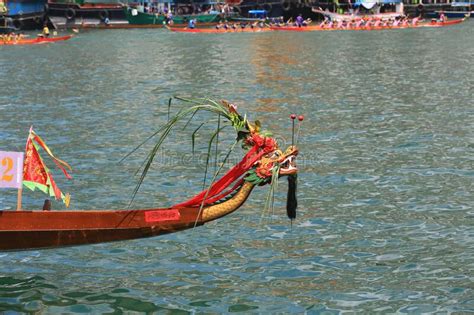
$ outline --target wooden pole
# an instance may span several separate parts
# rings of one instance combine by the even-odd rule
[[[22,188],[20,188],[19,190],[18,188],[17,204],[17,211],[20,211],[22,206]]]

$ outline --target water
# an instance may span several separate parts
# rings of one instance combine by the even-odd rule
[[[356,311],[363,313],[461,313],[474,311],[473,276],[474,223],[473,196],[474,117],[472,95],[474,83],[473,50],[473,22],[449,28],[370,32],[280,33],[209,35],[173,34],[159,30],[85,31],[69,42],[31,47],[5,47],[0,49],[0,75],[2,79],[0,98],[0,149],[22,151],[29,127],[32,123],[57,155],[74,166],[74,180],[68,183],[56,172],[61,187],[72,194],[72,209],[118,209],[126,207],[137,179],[132,176],[146,154],[144,149],[121,164],[116,162],[167,119],[167,99],[173,95],[211,96],[235,101],[241,111],[261,120],[266,128],[275,131],[283,146],[287,145],[291,130],[288,115],[293,112],[306,115],[300,138],[299,211],[292,229],[285,214],[286,180],[279,185],[274,215],[261,218],[267,189],[257,189],[241,210],[220,220],[194,230],[148,239],[61,249],[0,254],[0,310],[22,312],[73,313],[187,313],[221,313],[225,312],[333,314]],[[135,207],[167,206],[191,196],[200,186],[203,169],[202,155],[191,156],[191,131],[177,130],[137,197]],[[24,191],[24,207],[30,210],[42,206],[42,193]],[[0,196],[0,208],[13,209],[17,192],[3,190]],[[210,124],[198,141],[200,153],[206,150],[205,134],[213,128]]]

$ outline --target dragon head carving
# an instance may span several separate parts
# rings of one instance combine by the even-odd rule
[[[185,129],[198,111],[205,111],[218,115],[217,128],[208,145],[208,152],[215,139],[217,147],[219,133],[225,126],[221,127],[221,118],[225,119],[226,123],[233,127],[237,136],[221,166],[217,169],[215,177],[220,171],[225,161],[237,143],[242,143],[243,147],[248,150],[243,159],[218,180],[214,179],[207,189],[185,202],[175,205],[177,207],[199,206],[207,203],[211,204],[226,197],[242,185],[242,180],[253,185],[259,185],[270,184],[270,191],[274,191],[278,178],[287,175],[288,185],[287,212],[290,219],[294,219],[296,215],[296,186],[297,168],[295,162],[298,151],[297,147],[293,144],[284,151],[280,149],[275,139],[270,133],[261,131],[261,125],[258,120],[253,123],[248,122],[246,115],[239,115],[236,105],[224,100],[219,101],[206,98],[194,99],[175,97],[173,98],[191,104],[191,106],[182,109],[173,117],[168,119],[168,123],[163,126],[150,137],[137,147],[134,151],[155,135],[161,134],[152,150],[144,167],[140,181],[134,192],[135,196],[153,161],[164,140],[178,121],[188,119]],[[294,141],[294,120],[296,116],[292,113],[291,117],[293,126],[292,138]],[[192,133],[193,147],[195,134],[204,123],[203,123]],[[172,103],[169,99],[169,109]],[[297,118],[300,122],[304,119]]]
[[[294,146],[289,146],[284,152],[277,148],[272,152],[266,154],[256,163],[256,167],[255,171],[258,176],[263,179],[271,177],[275,168],[278,168],[278,176],[292,175],[297,173],[297,169],[295,161],[298,153],[298,149]]]
[[[258,146],[262,151],[261,157],[255,162],[252,169],[248,173],[246,180],[259,185],[269,183],[274,176],[283,176],[296,175],[298,170],[296,164],[296,158],[298,154],[298,149],[295,145],[289,146],[284,152],[280,149],[275,139],[269,136],[263,136],[261,135],[251,128],[248,128],[252,131],[245,141],[245,145]]]

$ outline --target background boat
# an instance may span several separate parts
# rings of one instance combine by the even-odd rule
[[[15,30],[23,30],[40,28],[43,24],[44,20],[44,15],[46,0],[0,0],[0,24],[1,28],[0,31],[7,32]]]
[[[105,18],[114,19],[124,19],[123,8],[123,4],[116,2],[97,3],[91,2],[86,2],[82,0],[67,1],[61,0],[50,0],[48,3],[48,16],[58,16],[63,17],[69,20],[81,18],[88,19],[88,18],[104,20]]]
[[[163,25],[166,21],[166,16],[163,14],[155,13],[151,13],[141,12],[140,8],[128,7],[124,9],[126,18],[130,24],[135,25]],[[217,23],[222,20],[223,20],[224,16],[219,13],[206,13],[204,14],[195,14],[177,15],[173,15],[173,24],[185,24],[191,19],[196,19],[197,24],[210,24]]]
[[[456,1],[451,3],[451,7],[446,10],[438,10],[432,13],[428,14],[428,17],[436,18],[440,16],[442,13],[448,18],[463,18],[466,16],[470,17],[474,17],[474,13],[472,5],[473,5],[473,1],[467,1],[459,2],[461,1]]]

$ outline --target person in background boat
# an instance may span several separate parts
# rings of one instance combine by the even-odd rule
[[[303,27],[304,26],[307,26],[312,23],[312,20],[309,18],[308,18],[302,22]]]
[[[10,34],[8,42],[9,41],[15,43],[17,42],[17,34],[13,32],[11,33]]]
[[[0,15],[5,15],[7,12],[8,11],[6,6],[4,2],[2,1],[0,1]]]
[[[408,26],[408,19],[409,18],[406,17],[402,18],[401,25],[401,26],[405,27]]]
[[[8,33],[6,36],[6,40],[7,42],[11,42],[13,40],[14,34],[15,33]]]
[[[165,19],[166,23],[166,24],[171,25],[173,25],[173,16],[171,12],[168,12],[166,15]]]
[[[234,31],[237,30],[237,24],[235,23],[234,22],[231,26],[231,27]]]
[[[304,20],[302,16],[302,14],[299,14],[297,17],[295,22],[297,27],[302,27],[303,25]]]
[[[188,28],[191,29],[195,29],[196,25],[196,20],[194,19],[190,19],[188,23]]]
[[[215,28],[218,30],[222,28],[223,28],[224,25],[223,25],[222,21],[219,21],[218,24],[216,24]]]
[[[46,23],[45,22],[42,32],[43,37],[48,38],[50,35],[50,31]]]
[[[247,24],[246,23],[242,21],[240,24],[240,28],[243,30],[246,28]]]
[[[446,15],[445,17],[444,11],[442,11],[440,12],[439,21],[442,22],[446,22],[447,20]]]
[[[400,25],[400,21],[401,22],[399,17],[395,17],[395,18],[392,25],[394,26],[392,27],[398,27]]]
[[[381,20],[378,18],[376,18],[374,23],[373,24],[374,27],[378,27],[381,26]]]
[[[281,17],[275,19],[275,26],[281,27],[282,26],[283,26],[285,22],[284,23],[284,19],[282,15]]]
[[[104,24],[108,26],[110,23],[110,19],[107,17],[105,17],[104,22]]]

